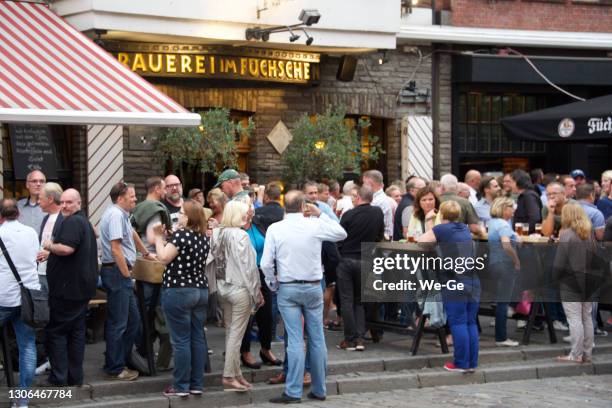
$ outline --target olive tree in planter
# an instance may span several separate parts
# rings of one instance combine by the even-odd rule
[[[165,128],[161,130],[157,140],[156,150],[161,159],[169,163],[173,170],[179,172],[179,177],[184,180],[184,170],[197,168],[203,173],[211,172],[217,175],[225,168],[236,167],[237,163],[236,142],[236,135],[245,135],[249,138],[254,128],[254,124],[250,118],[247,127],[231,121],[229,109],[215,108],[205,112],[200,112],[201,122],[200,127],[172,128]]]
[[[314,118],[304,115],[298,120],[292,132],[293,138],[281,157],[283,168],[283,177],[286,182],[292,184],[298,184],[308,180],[315,180],[332,179],[341,180],[345,171],[359,173],[363,161],[377,161],[380,154],[385,152],[381,149],[378,137],[369,135],[371,146],[366,153],[361,148],[361,138],[355,127],[349,127],[345,119],[345,110],[341,108],[329,109],[323,114],[317,114]],[[369,121],[361,119],[358,124],[358,128],[366,128],[370,125]]]

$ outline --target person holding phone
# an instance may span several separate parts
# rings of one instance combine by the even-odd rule
[[[206,222],[202,205],[194,200],[185,200],[179,213],[178,228],[168,239],[166,243],[162,234],[156,236],[155,243],[158,259],[167,266],[163,275],[161,304],[170,332],[175,359],[175,365],[173,373],[174,381],[172,385],[166,388],[163,394],[167,396],[179,396],[184,397],[190,394],[198,395],[202,394],[204,365],[207,351],[204,329],[208,299],[207,281],[204,272],[204,267],[209,250],[209,241],[205,234],[206,230]]]

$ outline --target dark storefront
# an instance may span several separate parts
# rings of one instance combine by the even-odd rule
[[[252,179],[260,183],[280,179],[282,172],[279,153],[267,138],[280,120],[289,129],[304,114],[312,116],[331,107],[342,105],[347,109],[347,126],[355,127],[361,138],[363,150],[371,147],[371,134],[379,139],[385,152],[376,163],[364,163],[362,170],[373,168],[381,170],[387,180],[399,177],[399,157],[397,125],[400,114],[386,96],[373,89],[377,76],[386,77],[386,71],[377,72],[371,68],[367,71],[368,78],[356,77],[352,82],[341,82],[336,77],[342,59],[321,54],[299,51],[230,47],[116,42],[104,44],[106,48],[131,70],[144,77],[167,95],[188,109],[196,112],[218,107],[229,109],[232,117],[236,122],[246,123],[251,118],[256,125],[251,139],[236,135],[239,169],[250,174]],[[140,135],[146,135],[146,129],[126,127],[124,149],[126,178],[139,187],[147,176],[170,172],[168,165],[151,160],[154,145],[138,146]],[[212,175],[202,175],[198,170],[190,169],[184,172],[184,188],[210,186],[212,182]],[[359,128],[359,119],[368,119],[371,125],[366,129]],[[369,60],[363,64],[372,64],[376,56],[361,56]]]
[[[610,143],[588,143],[536,142],[508,137],[501,128],[500,119],[506,117],[573,102],[573,98],[553,89],[521,57],[472,54],[453,56],[452,80],[453,84],[452,126],[453,130],[453,173],[462,175],[472,167],[484,171],[506,172],[518,167],[529,169],[540,167],[547,171],[566,173],[575,168],[581,168],[591,177],[596,179],[612,163],[612,147]],[[530,60],[554,83],[575,94],[586,99],[612,93],[612,60],[605,58],[565,58],[541,57]]]

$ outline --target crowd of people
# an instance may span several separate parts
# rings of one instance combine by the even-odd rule
[[[367,170],[358,181],[343,183],[305,181],[299,190],[282,191],[281,184],[253,185],[247,174],[225,169],[205,198],[202,189],[191,189],[185,199],[181,180],[175,175],[147,178],[145,199],[137,204],[135,186],[122,182],[112,185],[109,204],[95,228],[82,210],[79,191],[46,181],[45,175],[36,169],[26,176],[27,197],[18,201],[8,198],[0,202],[0,235],[25,287],[47,291],[50,319],[44,331],[44,345],[49,367],[48,386],[82,386],[88,304],[100,288],[106,294],[105,349],[104,373],[108,380],[134,381],[140,373],[128,367],[134,349],[144,354],[147,341],[159,340],[157,366],[166,370],[174,358],[173,383],[164,390],[164,395],[185,397],[203,393],[203,375],[209,353],[204,326],[213,320],[226,329],[223,380],[224,390],[244,392],[253,387],[242,374],[241,365],[255,369],[262,366],[251,352],[251,331],[257,325],[261,363],[284,367],[269,383],[285,383],[284,393],[270,401],[287,404],[301,400],[303,384],[312,384],[309,399],[326,400],[327,353],[324,330],[342,328],[345,337],[336,347],[349,351],[365,351],[366,340],[380,341],[383,333],[366,325],[382,313],[379,305],[361,302],[361,243],[391,241],[432,243],[471,242],[474,236],[486,237],[493,244],[489,263],[501,291],[514,286],[515,271],[520,270],[517,227],[566,243],[586,243],[612,239],[612,169],[603,173],[600,184],[588,180],[580,169],[568,175],[519,170],[495,177],[470,169],[461,183],[452,173],[431,181],[415,176],[393,182],[385,189],[382,172]],[[466,288],[459,294],[443,297],[450,343],[454,344],[454,358],[443,366],[449,371],[472,372],[478,367],[478,314],[480,287],[477,275],[465,273],[460,278]],[[19,387],[31,387],[37,365],[36,331],[20,319],[20,289],[4,256],[0,261],[0,324],[12,323],[19,348]],[[551,305],[556,330],[569,330],[571,352],[560,361],[590,362],[594,335],[605,335],[596,319],[597,302],[564,302]],[[137,264],[145,263],[162,274],[160,284],[142,282],[146,311],[157,315],[151,339],[144,339],[132,272]],[[499,301],[496,308],[495,339],[497,346],[518,346],[518,342],[507,337],[507,317],[514,313],[512,302]],[[385,306],[382,314],[413,326],[423,313],[415,301]],[[278,312],[284,325],[285,356],[282,361],[272,351]],[[572,271],[585,269],[585,259],[560,251],[554,264],[571,266]],[[27,407],[27,400],[15,401],[17,407]]]

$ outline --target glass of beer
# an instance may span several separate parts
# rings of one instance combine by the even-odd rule
[[[535,226],[535,232],[540,235],[542,235],[542,224],[540,223],[536,223]]]
[[[515,231],[517,235],[522,236],[523,232],[523,224],[521,223],[515,223]]]
[[[407,236],[407,241],[411,243],[413,243],[417,242],[415,236],[414,232],[412,231],[408,231]]]
[[[522,226],[522,236],[529,236],[529,223],[523,223]]]

